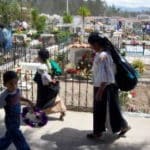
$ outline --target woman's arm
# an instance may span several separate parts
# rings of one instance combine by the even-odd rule
[[[111,62],[110,63],[110,59],[107,53],[103,53],[103,55],[100,55],[100,64],[99,68],[100,66],[99,75],[101,76],[99,76],[101,83],[100,81],[99,89],[96,96],[96,99],[99,100],[101,99],[105,88],[106,88],[107,85],[113,81],[112,72],[112,66],[110,66]]]
[[[27,102],[31,107],[35,107],[34,106],[33,102],[23,97],[19,98],[22,100],[20,101]]]

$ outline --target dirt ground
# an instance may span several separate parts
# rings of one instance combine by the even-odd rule
[[[130,99],[128,99],[127,104],[125,108],[126,110],[130,111],[141,112],[150,113],[150,89],[149,91],[150,87],[150,84],[141,84],[139,83],[137,87],[136,87],[134,91],[135,91],[135,97]]]

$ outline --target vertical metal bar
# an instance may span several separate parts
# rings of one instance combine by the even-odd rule
[[[72,98],[70,99],[72,99],[71,103],[72,107],[74,104],[74,78],[73,80],[74,76],[72,73],[71,77],[72,81],[71,79],[72,83]]]
[[[79,83],[78,81],[79,86],[79,90],[78,101],[78,110],[79,112],[81,102],[81,98],[80,100],[81,96],[81,79],[79,77]]]
[[[86,86],[86,100],[85,98],[86,102],[85,105],[87,109],[88,99],[88,89],[89,79],[87,75]]]
[[[143,43],[142,47],[143,45],[143,55],[144,57],[145,49],[145,43]]]
[[[16,47],[16,43],[15,41],[15,46],[13,50],[13,54],[14,66],[16,65],[16,57],[15,59],[16,55],[15,57]]]
[[[30,93],[32,93],[31,98],[33,103],[34,99],[34,94],[33,93],[34,89],[34,85],[32,81],[31,80],[31,84],[32,90],[31,88],[32,92]],[[33,73],[31,70],[31,78],[32,80]]]
[[[64,99],[66,106],[67,104],[67,74],[65,74],[65,80],[64,78],[65,86],[65,95]]]

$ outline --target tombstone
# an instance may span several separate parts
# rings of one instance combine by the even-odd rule
[[[26,34],[13,34],[13,42],[18,45],[21,46],[24,44],[26,38],[27,38]]]
[[[40,37],[43,43],[44,44],[46,45],[44,46],[49,46],[55,44],[55,38],[53,34],[41,34]]]
[[[70,48],[70,50],[68,54],[68,58],[69,62],[74,64],[77,65],[79,61],[80,60],[81,60],[83,55],[89,52],[91,52],[91,49],[87,48]]]

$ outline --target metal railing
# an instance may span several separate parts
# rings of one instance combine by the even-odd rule
[[[64,101],[68,109],[71,109],[79,111],[90,111],[92,110],[93,100],[93,87],[91,78],[88,76],[80,76],[80,74],[72,74],[66,73],[63,69],[63,74],[57,78],[60,80],[60,91],[59,95]],[[0,84],[1,90],[3,87],[3,82],[2,78],[3,74],[6,70],[13,69],[19,64],[19,62],[25,61],[28,62],[33,62],[33,58],[38,55],[37,54],[38,49],[31,49],[26,47],[15,45],[10,52],[6,53],[1,53],[1,57],[2,59],[3,57],[4,61],[0,63]],[[33,80],[35,72],[34,71],[24,70],[15,70],[18,72],[19,80],[19,87],[22,91],[23,96],[28,97],[26,98],[30,99],[35,102],[36,101],[37,89],[36,85]],[[53,53],[54,57],[54,59],[58,59],[58,57],[56,57],[60,54],[62,55],[64,54],[66,59],[61,60],[60,59],[62,68],[64,67],[68,60],[68,51],[65,52],[60,53],[56,53],[58,52]],[[65,44],[62,44],[58,46],[62,49],[65,47]],[[5,57],[8,56],[10,57]]]

